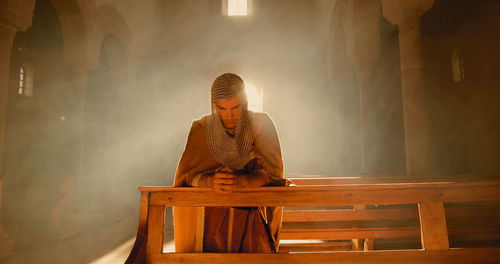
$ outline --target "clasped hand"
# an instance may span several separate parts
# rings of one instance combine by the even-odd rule
[[[229,168],[231,167],[225,166],[227,167],[222,167],[217,169],[212,177],[210,177],[208,185],[216,192],[219,193],[229,193],[233,191],[236,187],[237,177],[234,173],[233,169]]]

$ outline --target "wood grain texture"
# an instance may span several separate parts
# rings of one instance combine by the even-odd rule
[[[354,250],[352,247],[351,242],[345,242],[341,241],[337,242],[336,241],[332,242],[312,243],[288,243],[280,244],[279,253],[297,252],[332,251],[347,251]]]
[[[265,264],[321,264],[332,263],[355,264],[378,264],[382,263],[387,264],[430,264],[434,263],[471,264],[498,264],[500,257],[500,248],[482,249],[453,249],[437,251],[411,250],[377,251],[347,252],[323,253],[289,253],[267,254],[231,253],[204,253],[200,254],[192,253],[178,253],[156,254],[152,255],[150,263],[154,264],[159,263],[194,263],[217,264],[252,264],[256,263]]]
[[[361,251],[363,250],[364,240],[365,239],[352,239],[351,242],[352,246],[352,250],[355,251]]]
[[[145,210],[146,220],[143,220],[143,207],[141,202],[141,221],[139,229],[147,227],[138,233],[138,238],[147,234],[147,241],[142,243],[142,248],[146,247],[147,259],[148,263],[258,263],[413,263],[500,263],[500,248],[449,249],[443,202],[500,201],[500,180],[487,182],[439,182],[415,183],[348,184],[329,186],[263,187],[248,189],[241,189],[229,194],[218,194],[206,188],[146,187],[141,187],[142,196],[149,205]],[[339,215],[327,210],[320,211],[308,216],[309,210],[295,210],[285,214],[285,219],[291,219],[314,223],[321,220],[330,221],[375,220],[392,220],[415,219],[415,210],[404,208],[362,209],[366,205],[419,204],[418,214],[422,226],[376,227],[338,228],[326,227],[283,229],[280,235],[282,239],[358,239],[368,242],[363,248],[373,248],[373,238],[407,237],[422,237],[423,250],[373,251],[284,254],[188,253],[162,254],[164,219],[165,206],[335,206],[356,205],[357,210],[341,210]],[[324,245],[313,245],[304,242],[303,248],[308,249],[320,248],[329,249]],[[339,251],[353,246],[351,241],[344,247],[336,247]],[[299,247],[288,246],[288,251],[297,250]],[[126,263],[143,263],[138,261]]]
[[[321,210],[293,210],[285,209],[283,212],[283,222],[310,222],[333,221],[365,221],[388,220],[397,220],[414,219],[418,218],[418,211],[414,209],[398,208],[393,209],[367,209],[362,211],[358,211],[347,209]]]
[[[160,205],[149,205],[148,226],[147,244],[146,251],[147,249],[148,262],[149,258],[152,254],[162,253],[163,251],[164,226],[165,207]]]
[[[345,184],[360,184],[401,183],[410,183],[433,182],[457,182],[492,181],[498,180],[498,175],[412,175],[414,176],[406,175],[375,175],[372,174],[368,175],[344,175],[342,176],[308,175],[289,175],[285,177],[296,185],[328,185],[326,186]]]
[[[498,200],[500,196],[500,181],[495,182],[453,183],[392,184],[372,184],[329,186],[279,187],[263,187],[248,189],[243,189],[227,194],[219,194],[204,188],[160,187],[140,187],[141,192],[151,192],[150,203],[154,205],[179,206],[315,206],[338,205],[369,204],[409,204],[421,202],[444,201],[449,202],[472,201],[483,201]]]
[[[376,228],[353,228],[331,229],[282,229],[280,235],[280,239],[340,239],[365,238],[399,238],[416,237],[420,236],[420,229],[417,227],[401,227],[397,228],[389,227],[380,227]]]
[[[448,249],[449,245],[447,228],[443,202],[438,201],[434,202],[425,202],[419,203],[419,209],[420,219],[422,248],[428,250],[439,250]]]
[[[146,259],[147,230],[147,226],[149,203],[149,193],[143,192],[142,194],[141,192],[140,205],[139,226],[135,242],[133,247],[125,263],[126,264],[136,264],[145,263]]]
[[[375,242],[373,238],[368,238],[364,240],[364,250],[366,251],[373,250],[374,248],[374,242]]]

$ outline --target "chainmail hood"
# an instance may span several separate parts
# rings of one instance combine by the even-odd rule
[[[229,73],[225,73],[215,79],[211,89],[211,99],[212,113],[207,120],[206,131],[208,147],[212,156],[220,163],[225,166],[229,166],[234,169],[240,169],[244,167],[249,160],[250,154],[252,150],[253,137],[252,124],[252,112],[248,110],[248,104],[244,88],[245,86],[242,78],[235,74]],[[241,101],[239,114],[233,137],[228,134],[218,113],[215,105],[217,100],[227,100],[235,97],[239,96]]]

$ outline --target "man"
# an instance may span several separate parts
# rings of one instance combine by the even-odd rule
[[[266,113],[255,113],[248,110],[243,80],[237,74],[227,73],[216,78],[211,89],[212,114],[204,116],[200,119],[193,122],[184,152],[178,166],[174,186],[181,187],[208,187],[217,193],[226,194],[241,188],[264,186],[281,186],[285,185],[281,152],[277,133],[274,124]],[[281,219],[281,208],[268,208],[190,207],[174,207],[174,224],[176,252],[252,252],[267,253],[276,252],[278,231]]]

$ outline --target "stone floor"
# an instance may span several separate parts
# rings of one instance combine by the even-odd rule
[[[135,240],[135,235],[137,231],[137,219],[123,219],[104,225],[98,228],[94,227],[85,227],[77,234],[66,239],[57,241],[45,241],[34,243],[35,246],[23,249],[16,246],[12,254],[0,259],[0,263],[11,264],[25,264],[29,263],[46,264],[97,264],[124,263],[130,252]],[[169,223],[172,218],[167,213],[166,220],[166,227],[164,252],[173,251],[173,232],[172,227]]]

